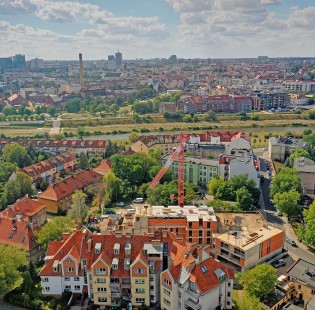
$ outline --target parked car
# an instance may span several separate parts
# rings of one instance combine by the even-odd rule
[[[288,243],[294,247],[297,247],[297,245],[295,241],[287,238],[286,241]]]
[[[274,268],[278,268],[286,265],[286,263],[283,259],[279,259],[278,261],[272,263],[272,265]]]
[[[144,199],[142,198],[136,198],[136,200],[135,198],[133,202],[136,203],[143,203],[144,201]]]
[[[115,214],[117,213],[113,210],[107,210],[106,209],[105,214]]]
[[[124,207],[125,205],[125,203],[123,202],[118,202],[116,205],[120,207]]]

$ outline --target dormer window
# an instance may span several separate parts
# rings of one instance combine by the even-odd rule
[[[58,272],[58,270],[59,260],[55,260],[53,264],[53,271],[54,273]]]
[[[119,243],[115,243],[114,248],[114,254],[117,255],[120,253],[120,244]]]
[[[125,246],[125,255],[131,255],[131,244],[129,243],[128,242]]]
[[[113,258],[112,265],[113,270],[117,270],[118,269],[119,259],[117,258]]]
[[[130,258],[125,258],[124,261],[124,268],[125,270],[129,270],[130,268]]]
[[[95,248],[95,254],[100,254],[101,252],[101,243],[96,243]]]

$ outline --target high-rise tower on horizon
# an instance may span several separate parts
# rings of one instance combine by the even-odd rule
[[[116,66],[118,67],[122,65],[122,53],[118,51],[118,52],[115,53]]]

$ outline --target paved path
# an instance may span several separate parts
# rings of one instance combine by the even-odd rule
[[[60,133],[60,129],[61,123],[60,118],[56,118],[58,119],[54,119],[52,122],[52,128],[50,130],[49,134],[51,135],[55,135]]]
[[[25,308],[21,308],[6,302],[2,300],[0,300],[0,309],[3,310],[25,310]]]

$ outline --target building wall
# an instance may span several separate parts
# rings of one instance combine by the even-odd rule
[[[300,176],[301,180],[302,189],[304,190],[306,194],[315,194],[315,173],[313,172],[308,173],[306,172],[298,172],[299,176]]]
[[[273,145],[269,143],[269,148],[268,150],[269,154],[269,158],[270,160],[274,160],[282,162],[284,162],[285,158],[285,146]]]
[[[145,144],[140,141],[137,141],[131,145],[131,150],[138,153],[141,152],[146,153],[144,154],[148,154],[149,150],[149,149]]]
[[[160,302],[162,310],[167,309],[165,310],[170,310],[177,309],[178,302],[177,299],[178,297],[177,286],[175,283],[173,286],[173,280],[170,275],[168,271],[167,270],[161,273],[161,298]],[[165,283],[164,279],[170,282],[170,284]],[[169,302],[164,302],[167,301]]]

